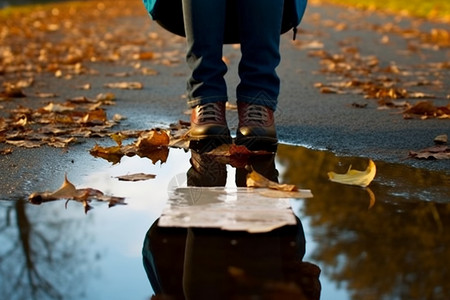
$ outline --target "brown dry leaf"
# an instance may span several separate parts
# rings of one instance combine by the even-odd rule
[[[54,93],[50,93],[38,92],[34,95],[36,95],[36,97],[43,98],[54,98],[58,96]]]
[[[151,179],[153,179],[157,176],[153,174],[137,173],[135,174],[131,174],[127,175],[117,176],[115,177],[120,181],[130,181],[134,182],[137,181],[143,181]]]
[[[7,155],[12,154],[13,150],[12,148],[6,148],[1,150],[0,151],[0,155]]]
[[[424,119],[430,117],[436,117],[442,119],[446,119],[450,118],[450,105],[440,107],[436,107],[431,101],[426,100],[424,101],[420,101],[416,102],[413,106],[405,110],[403,114],[405,118],[410,118],[414,115],[419,116]]]
[[[441,134],[443,135],[439,135],[434,138],[434,142],[437,144],[447,144],[448,140],[448,138],[447,134]]]
[[[141,150],[136,154],[140,157],[145,157],[151,160],[154,165],[158,162],[165,163],[167,160],[169,152],[169,148],[164,146],[163,147],[159,147],[151,149],[147,149],[144,151]]]
[[[116,97],[114,93],[109,92],[107,93],[101,93],[96,96],[96,100],[102,102],[106,102],[111,101],[116,99]]]
[[[254,170],[253,170],[248,174],[247,175],[247,179],[246,183],[247,187],[264,188],[274,189],[277,190],[287,192],[297,192],[298,190],[296,186],[295,185],[285,184],[280,184],[272,181],[266,178],[265,177]]]
[[[432,147],[431,147],[418,151],[410,151],[409,153],[409,157],[411,158],[424,159],[434,159],[441,160],[450,159],[450,147],[446,145],[437,145]]]
[[[89,83],[81,85],[80,85],[76,87],[77,89],[86,90],[90,90],[91,88],[91,84]]]
[[[162,130],[158,129],[155,129],[148,132],[143,133],[139,138],[136,144],[136,145],[140,151],[145,151],[148,149],[153,149],[156,147],[164,146],[168,146],[170,142],[170,138],[166,132]]]
[[[7,85],[4,91],[0,92],[0,97],[3,98],[7,99],[10,98],[21,98],[26,97],[26,95],[22,90],[21,88],[9,85]]]
[[[46,141],[47,145],[57,148],[63,148],[67,147],[70,143],[72,143],[76,141],[76,138],[72,137],[66,138],[55,137],[51,137]]]
[[[117,204],[126,204],[123,197],[108,196],[104,195],[101,191],[95,189],[89,188],[77,189],[68,179],[66,173],[63,183],[59,189],[53,192],[34,193],[29,196],[28,200],[33,204],[41,204],[45,202],[54,201],[63,199],[67,199],[65,206],[67,209],[67,204],[69,200],[74,200],[83,204],[84,210],[86,214],[92,207],[88,204],[92,200],[96,200],[110,203],[109,204],[109,208]]]
[[[60,113],[65,112],[74,111],[75,107],[73,105],[69,104],[61,104],[50,102],[48,105],[40,109],[40,111],[47,112],[55,112]]]
[[[138,54],[135,58],[135,59],[142,60],[150,60],[154,58],[155,56],[154,52],[142,52]]]
[[[122,150],[121,146],[104,147],[98,146],[100,145],[96,145],[90,150],[90,154],[95,157],[99,157],[104,159],[114,164],[116,164],[120,162],[121,158],[125,155]]]
[[[117,82],[113,83],[108,83],[103,86],[110,88],[123,89],[129,89],[133,90],[137,89],[141,89],[143,88],[143,84],[139,82]]]
[[[150,131],[141,132],[136,142],[129,145],[122,145],[122,140],[120,133],[116,133],[110,137],[118,143],[118,146],[107,147],[103,147],[96,145],[90,151],[91,155],[105,159],[115,164],[120,162],[121,158],[126,155],[131,157],[137,155],[140,157],[145,157],[150,159],[155,165],[159,160],[162,163],[166,162],[168,156],[169,150],[167,146],[169,142],[169,138],[166,132],[158,129],[155,129]]]
[[[349,167],[347,173],[343,174],[338,174],[334,172],[328,172],[329,179],[334,182],[343,184],[354,185],[363,187],[367,187],[371,183],[374,178],[376,174],[376,165],[371,159],[367,168],[363,171],[354,170]]]
[[[107,121],[106,112],[102,109],[98,109],[93,111],[92,111],[84,115],[80,121],[81,124],[93,126],[94,125],[102,125]]]
[[[39,141],[21,140],[6,140],[6,143],[13,145],[17,147],[32,148],[37,148],[41,147],[44,143],[45,142]]]

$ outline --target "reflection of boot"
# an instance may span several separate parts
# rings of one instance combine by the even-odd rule
[[[270,155],[260,155],[254,156],[249,158],[248,162],[248,166],[268,179],[275,182],[278,182],[278,176],[279,174],[275,166],[275,153]],[[246,187],[246,182],[247,174],[250,172],[244,168],[236,168],[236,176],[235,180],[236,182],[236,186],[241,187]]]
[[[205,187],[212,186],[225,186],[226,182],[227,174],[226,165],[221,163],[217,161],[212,157],[201,154],[195,151],[191,150],[191,157],[190,162],[192,167],[188,170],[187,175],[187,186],[201,186]]]

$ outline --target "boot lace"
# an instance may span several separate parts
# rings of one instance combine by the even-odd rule
[[[222,114],[220,106],[215,103],[208,103],[203,105],[199,108],[198,115],[198,119],[202,122],[214,121],[215,122],[221,122],[222,118],[221,114]]]
[[[269,118],[267,110],[264,106],[258,105],[249,105],[245,111],[244,112],[244,117],[247,122],[250,123],[264,124],[268,119]]]

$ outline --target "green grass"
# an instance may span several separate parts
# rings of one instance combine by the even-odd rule
[[[409,1],[401,0],[368,0],[364,1],[356,0],[325,0],[326,2],[353,6],[365,9],[374,9],[397,13],[406,13],[412,16],[421,17],[433,20],[440,21],[450,22],[450,1],[446,0],[407,0]]]

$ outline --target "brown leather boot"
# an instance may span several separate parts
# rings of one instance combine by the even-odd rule
[[[201,142],[208,142],[212,141],[217,145],[231,143],[231,137],[227,125],[225,113],[225,102],[219,102],[215,103],[209,103],[197,106],[192,110],[191,119],[191,127],[188,135],[191,140],[191,144]]]
[[[274,120],[273,111],[266,106],[246,103],[242,102],[238,102],[238,107],[239,123],[235,142],[240,145],[244,145],[251,150],[263,150],[275,152],[276,151],[278,142]]]

